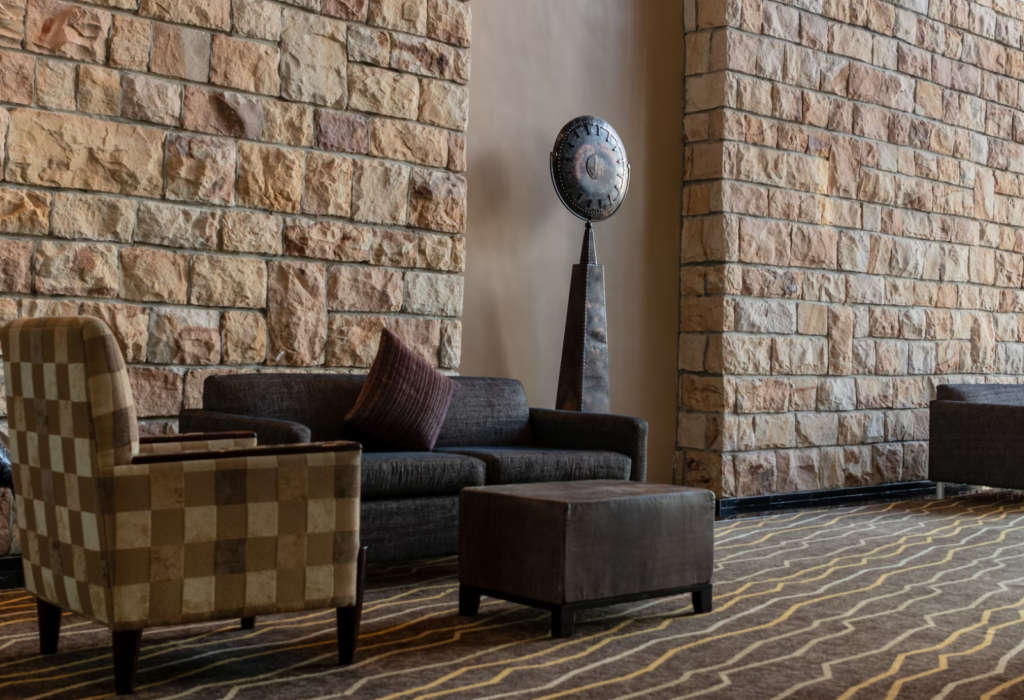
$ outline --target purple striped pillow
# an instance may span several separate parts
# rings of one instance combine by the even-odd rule
[[[397,451],[431,451],[435,445],[453,397],[458,389],[457,383],[436,370],[409,348],[391,331],[384,329],[381,335],[379,349],[357,401],[345,418],[349,424],[387,449]]]

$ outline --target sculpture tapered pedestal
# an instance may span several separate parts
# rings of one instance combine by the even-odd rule
[[[610,399],[607,322],[603,265],[598,265],[592,224],[588,221],[580,263],[573,266],[556,403],[556,408],[561,410],[603,413],[610,413]]]

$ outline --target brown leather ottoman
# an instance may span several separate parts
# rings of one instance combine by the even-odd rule
[[[612,604],[692,592],[694,611],[701,614],[712,609],[714,494],[705,490],[625,481],[580,481],[465,488],[460,496],[460,615],[476,615],[481,594],[552,611],[552,635],[558,638],[572,635],[576,610]]]

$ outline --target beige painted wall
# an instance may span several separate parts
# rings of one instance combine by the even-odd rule
[[[523,381],[532,405],[550,407],[554,403],[571,265],[578,260],[584,226],[560,205],[550,183],[548,156],[557,131],[574,116],[591,113],[609,120],[620,133],[632,161],[633,179],[628,199],[614,219],[597,227],[599,260],[606,265],[613,412],[643,416],[651,425],[649,480],[671,482],[675,437],[681,139],[682,0],[493,0],[474,4],[473,66],[469,137],[470,208],[463,336],[462,374],[515,377]]]

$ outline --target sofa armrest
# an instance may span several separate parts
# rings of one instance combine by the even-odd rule
[[[302,444],[311,442],[311,432],[308,427],[298,423],[288,421],[230,414],[203,410],[184,410],[179,417],[179,428],[185,433],[200,432],[251,431],[256,433],[258,444],[262,446],[267,445]]]
[[[934,481],[950,482],[1003,488],[1024,489],[1024,406],[975,403],[960,401],[933,401],[930,407],[929,478]]]
[[[534,442],[536,446],[569,449],[613,451],[629,456],[632,464],[630,480],[641,482],[646,481],[648,424],[645,420],[633,417],[531,408],[530,419]]]
[[[166,436],[157,436],[140,438],[139,454],[177,453],[195,451],[205,451],[257,447],[257,436],[255,432],[249,431],[234,431],[217,433],[194,433]]]
[[[258,447],[191,452],[138,455],[132,460],[132,465],[149,465],[165,463],[261,457],[273,457],[325,453],[361,452],[362,447],[359,443],[346,441],[264,446]]]

